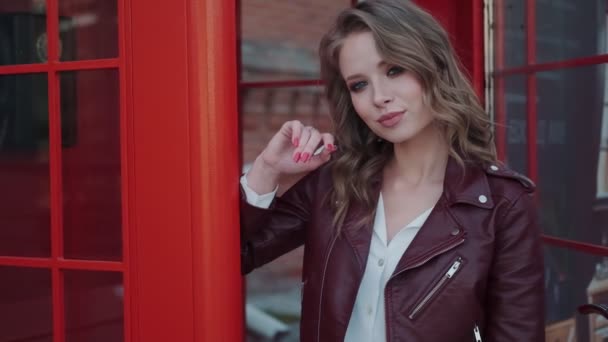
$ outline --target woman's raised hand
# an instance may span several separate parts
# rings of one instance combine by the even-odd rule
[[[284,123],[280,130],[274,135],[264,150],[257,158],[247,176],[249,186],[255,191],[261,194],[272,191],[278,183],[279,177],[311,172],[323,164],[330,160],[330,154],[336,150],[333,136],[328,133],[322,133],[313,127],[304,125],[299,121],[295,120]],[[314,154],[321,146],[325,147],[320,153]]]

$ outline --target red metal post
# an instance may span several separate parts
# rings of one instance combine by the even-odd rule
[[[494,102],[496,131],[496,142],[498,159],[505,161],[507,157],[506,121],[506,117],[504,77],[500,75],[494,74]],[[495,8],[494,39],[494,47],[495,45],[494,57],[495,69],[500,70],[504,67],[504,5],[503,0],[495,0],[494,4]]]
[[[528,177],[536,183],[538,180],[538,160],[537,137],[537,105],[536,105],[537,91],[536,74],[527,74],[527,81],[527,145],[528,151],[527,155]],[[533,65],[536,61],[536,27],[535,0],[526,0],[526,52],[527,50],[526,59],[527,65]]]
[[[195,322],[205,322],[194,326],[194,342],[216,341],[243,341],[244,334],[242,277],[240,271],[239,189],[237,180],[240,172],[238,117],[237,20],[236,0],[216,1],[189,1],[188,17],[189,67],[189,103],[190,109],[191,173],[193,216],[192,244],[193,248],[193,264],[194,312]]]

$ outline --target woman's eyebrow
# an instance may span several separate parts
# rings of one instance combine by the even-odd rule
[[[346,81],[348,81],[352,79],[363,77],[363,75],[358,73],[359,74],[353,74],[343,79]],[[390,64],[382,59],[377,65],[378,68],[382,68],[387,66]]]

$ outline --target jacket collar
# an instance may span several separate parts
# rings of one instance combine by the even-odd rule
[[[443,195],[449,206],[460,203],[464,203],[487,209],[493,208],[494,204],[487,176],[485,169],[475,163],[465,161],[464,169],[451,155],[448,160],[444,181]]]
[[[473,163],[465,163],[464,169],[453,157],[449,157],[444,178],[444,189],[441,197],[425,223],[397,266],[396,273],[411,267],[445,250],[453,245],[459,244],[466,234],[466,227],[461,226],[454,217],[450,209],[455,204],[466,204],[489,210],[495,206],[490,191],[487,175],[483,168]],[[362,209],[357,203],[350,208],[344,223],[343,236],[355,251],[356,257],[362,271],[364,270],[369,252],[373,227],[373,220],[368,224],[362,227],[357,225]],[[381,181],[374,181],[373,196],[379,197],[381,186]]]

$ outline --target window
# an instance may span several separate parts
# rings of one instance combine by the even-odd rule
[[[608,258],[605,238],[608,234],[608,211],[605,206],[598,205],[607,195],[608,97],[606,0],[583,1],[547,0],[494,0],[490,25],[494,59],[490,85],[494,84],[492,113],[497,123],[496,135],[499,158],[506,161],[510,167],[527,175],[537,183],[540,223],[544,232],[546,293],[546,331],[548,340],[569,340],[588,341],[601,339],[600,330],[603,326],[591,318],[577,319],[576,307],[585,302],[608,302],[608,263],[601,258]]]

